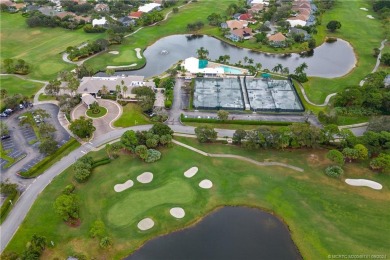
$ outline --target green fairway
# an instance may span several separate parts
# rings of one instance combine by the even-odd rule
[[[0,87],[3,89],[7,90],[8,95],[21,94],[22,94],[29,97],[33,96],[39,89],[43,87],[43,83],[34,82],[22,79],[15,76],[0,76]]]
[[[11,58],[16,59],[23,59],[31,65],[31,73],[27,76],[34,79],[45,79],[43,80],[53,79],[60,71],[72,69],[75,65],[65,63],[62,59],[62,52],[69,46],[76,46],[86,41],[101,38],[106,38],[105,34],[87,34],[82,29],[74,31],[58,28],[29,28],[25,22],[26,18],[22,17],[20,13],[10,14],[2,12],[0,20],[1,24],[1,59]]]
[[[141,125],[150,123],[150,120],[143,114],[141,109],[139,105],[132,103],[127,103],[123,108],[123,113],[119,118],[118,120],[113,123],[115,127],[128,127],[137,125]]]
[[[305,259],[324,259],[330,254],[389,254],[389,238],[387,233],[390,197],[390,181],[388,176],[373,173],[360,165],[352,164],[346,166],[344,178],[366,178],[381,183],[384,188],[380,191],[362,187],[354,187],[346,185],[343,180],[328,178],[322,171],[331,163],[325,158],[326,150],[288,150],[284,151],[268,150],[251,151],[230,145],[212,144],[198,144],[195,139],[174,138],[208,152],[237,154],[260,161],[279,161],[303,168],[305,172],[297,172],[287,168],[277,167],[260,167],[235,159],[205,157],[182,147],[176,146],[168,150],[162,150],[162,160],[152,164],[146,164],[128,154],[124,154],[109,164],[94,169],[92,176],[86,184],[76,184],[72,178],[73,172],[69,169],[54,179],[52,183],[40,194],[23,223],[6,249],[20,252],[24,249],[27,241],[34,234],[44,235],[50,241],[54,241],[56,246],[45,251],[43,258],[56,258],[63,259],[76,252],[85,254],[89,258],[120,259],[134,251],[148,239],[182,228],[196,222],[204,215],[216,208],[225,205],[244,205],[261,208],[274,213],[282,218],[288,225],[293,239]],[[52,206],[55,199],[69,182],[74,182],[81,204],[81,225],[76,228],[69,227],[55,214]],[[92,223],[99,219],[105,223],[109,236],[113,238],[113,247],[109,250],[100,249],[97,239],[90,238],[88,232]],[[137,222],[146,217],[150,217],[155,221],[155,225],[150,231],[138,231]],[[178,206],[184,208],[187,214],[182,220],[174,219],[169,213],[169,208]],[[153,172],[154,180],[148,184],[139,184],[135,178],[144,171]],[[114,191],[114,186],[130,179],[136,182],[134,186],[120,193]],[[196,165],[200,170],[192,179],[184,178],[183,172]],[[200,189],[197,183],[206,178],[213,182],[213,188],[209,190]],[[102,158],[106,153],[102,150],[91,154],[95,158]]]
[[[372,56],[373,48],[380,48],[380,42],[386,38],[384,33],[385,29],[382,23],[377,19],[368,19],[365,15],[369,15],[377,16],[371,11],[367,12],[359,9],[364,7],[372,11],[371,2],[362,0],[356,0],[352,1],[335,1],[334,8],[324,13],[322,19],[322,24],[318,27],[319,35],[325,35],[326,25],[330,20],[336,20],[340,21],[342,25],[341,29],[333,33],[327,33],[328,36],[337,37],[341,38],[349,42],[353,47],[358,60],[357,65],[354,70],[345,76],[335,79],[315,78],[310,78],[309,82],[304,84],[306,93],[311,101],[315,103],[320,104],[324,102],[326,96],[331,93],[339,91],[349,86],[357,86],[362,79],[373,70],[377,59]]]
[[[108,212],[107,217],[108,222],[117,227],[128,225],[147,217],[143,215],[146,209],[149,209],[159,205],[166,204],[168,209],[170,204],[184,203],[187,204],[191,202],[195,196],[194,192],[189,184],[182,180],[175,180],[159,188],[152,190],[139,191],[143,185],[147,188],[147,184],[135,184],[138,186],[138,190],[132,190],[135,188],[131,188],[123,192],[125,196],[120,196],[123,194],[118,194],[118,200]]]

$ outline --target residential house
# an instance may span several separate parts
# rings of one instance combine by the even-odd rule
[[[237,13],[233,15],[233,19],[238,20],[239,20],[239,18],[241,15],[241,13]]]
[[[98,3],[100,4],[96,4],[94,8],[95,11],[100,12],[108,12],[110,10],[108,5],[103,3]]]
[[[136,22],[134,22],[136,21],[127,16],[123,17],[122,17],[117,20],[119,22],[124,26],[128,26],[126,27],[133,25],[135,25]]]
[[[291,27],[296,27],[297,25],[304,26],[306,25],[306,20],[300,17],[291,17],[285,20],[288,22],[289,22]]]
[[[37,10],[40,12],[44,15],[49,16],[55,16],[57,15],[57,11],[55,7],[47,6],[42,6],[44,7],[41,7]]]
[[[286,38],[282,33],[278,32],[277,34],[271,35],[267,37],[269,41],[269,44],[274,47],[283,47],[285,46]]]
[[[146,13],[148,13],[155,10],[161,10],[161,4],[155,3],[149,3],[139,7],[138,10],[138,11]]]
[[[36,5],[27,5],[26,8],[26,12],[30,12],[37,11],[39,10],[40,6]]]
[[[122,94],[126,97],[133,98],[136,96],[131,94],[133,88],[135,87],[146,86],[154,89],[156,84],[152,81],[145,81],[143,76],[113,76],[111,77],[84,77],[81,79],[79,88],[77,89],[77,93],[82,94],[89,94],[93,96],[97,97],[104,86],[109,93],[115,93],[117,85],[121,86],[127,86],[127,92]]]
[[[107,23],[107,21],[105,17],[104,17],[100,19],[94,19],[92,22],[93,27],[98,26],[105,26]]]
[[[254,20],[251,14],[247,13],[245,14],[241,14],[238,19],[240,21],[247,21],[249,23],[256,23],[256,20]]]
[[[246,21],[231,20],[227,20],[229,21],[226,21],[227,28],[231,29],[230,30],[246,28],[248,26],[248,22]]]
[[[248,5],[253,5],[251,6],[258,4],[263,4],[265,6],[269,6],[269,0],[251,0],[250,4]]]
[[[132,12],[127,16],[132,19],[137,19],[141,18],[141,17],[143,13],[144,12],[138,11],[136,12]]]
[[[242,28],[240,29],[235,29],[230,31],[230,33],[225,36],[227,38],[235,42],[243,40],[246,40],[252,38],[253,35],[252,30],[251,28]]]
[[[82,103],[88,108],[86,109],[90,109],[91,105],[95,103],[97,103],[97,101],[95,97],[90,94],[86,93],[83,93],[81,99]]]
[[[311,35],[307,33],[307,31],[298,28],[292,27],[289,31],[289,35],[293,37],[294,35],[298,34],[302,34],[304,37],[304,41],[309,41],[307,40],[311,39]]]
[[[248,8],[248,13],[252,15],[252,16],[264,10],[264,4],[257,4],[253,5],[249,10]]]

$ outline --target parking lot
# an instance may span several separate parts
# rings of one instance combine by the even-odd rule
[[[40,154],[39,156],[31,160],[22,167],[19,171],[19,172],[23,172],[27,171],[36,164],[44,158],[44,156]]]
[[[2,146],[4,151],[8,151],[8,156],[14,158],[14,159],[18,158],[22,155],[24,154],[24,153],[17,141],[15,141],[14,137],[12,134],[13,131],[10,131],[10,135],[11,137],[5,140],[2,140]]]
[[[21,127],[20,126],[20,130],[23,136],[26,140],[29,145],[33,144],[37,139],[36,135],[31,126],[26,125]]]
[[[0,158],[0,168],[3,169],[3,168],[7,163],[9,161],[3,160],[5,159]]]

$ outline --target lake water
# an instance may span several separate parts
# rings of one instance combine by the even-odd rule
[[[288,54],[284,55],[255,52],[250,50],[236,47],[209,36],[191,37],[188,35],[173,35],[161,39],[156,42],[147,48],[144,52],[147,62],[146,66],[140,70],[134,71],[118,72],[117,75],[125,74],[130,75],[141,75],[148,77],[160,74],[165,71],[178,61],[192,56],[197,57],[196,51],[202,46],[209,51],[209,58],[215,60],[222,55],[230,55],[230,63],[234,64],[240,60],[243,61],[245,56],[253,59],[255,63],[261,63],[264,69],[271,69],[279,63],[290,69],[291,74],[297,66],[304,62],[309,66],[306,72],[309,76],[315,76],[328,78],[339,77],[345,75],[354,67],[356,60],[352,47],[347,42],[340,39],[333,43],[325,43],[315,49],[311,57],[305,57],[299,54]],[[103,76],[104,72],[97,75]]]
[[[293,242],[286,226],[277,218],[272,215],[259,210],[245,207],[225,207],[208,215],[195,226],[154,239],[148,242],[133,254],[125,259],[128,260],[144,260],[155,259],[172,260],[176,259],[181,260],[191,260],[189,259],[205,260],[209,259],[216,260],[243,259],[247,260],[252,259],[302,259]]]

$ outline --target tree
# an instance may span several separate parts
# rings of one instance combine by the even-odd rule
[[[385,53],[383,54],[382,55],[380,60],[384,65],[389,66],[390,66],[390,53]]]
[[[308,68],[308,65],[304,62],[296,68],[294,72],[296,73],[294,74],[298,74],[296,75],[304,73],[304,70]]]
[[[57,148],[58,142],[52,137],[47,137],[42,140],[39,146],[39,149],[40,153],[47,155],[51,155],[52,154],[56,151],[57,151],[58,147]]]
[[[169,126],[162,123],[155,123],[151,129],[150,131],[154,134],[159,136],[166,135],[172,135],[173,133],[173,131]]]
[[[59,80],[55,79],[50,81],[49,80],[49,84],[47,84],[44,90],[47,95],[58,95],[59,91],[60,91],[60,87],[61,83]]]
[[[383,172],[389,172],[390,170],[390,155],[388,154],[381,153],[379,156],[371,160],[370,165],[371,169],[376,170]]]
[[[95,237],[99,238],[103,238],[106,234],[106,230],[104,222],[100,220],[96,220],[91,226],[89,233],[90,237],[95,238]]]
[[[224,110],[219,110],[217,113],[218,118],[223,121],[228,119],[229,113],[228,111]]]
[[[276,65],[272,70],[272,71],[277,73],[278,72],[283,70],[283,68],[282,63],[281,65],[280,63]]]
[[[120,85],[116,85],[116,92],[117,100],[118,98],[121,93],[121,86]]]
[[[103,237],[100,241],[100,244],[99,244],[101,248],[107,248],[111,246],[112,244],[112,239],[110,237],[106,236],[107,237]]]
[[[173,13],[178,13],[179,12],[179,8],[177,7],[175,7],[172,9]]]
[[[289,73],[289,68],[288,67],[284,67],[282,71],[281,70],[282,74],[288,75]]]
[[[357,159],[360,160],[364,160],[368,158],[368,150],[364,145],[360,144],[356,144],[354,147],[354,148],[357,152]]]
[[[135,149],[135,154],[136,152],[137,156],[143,160],[145,160],[148,156],[148,148],[144,145],[138,145]]]
[[[198,59],[207,59],[209,54],[209,51],[203,47],[201,47],[201,48],[197,50]]]
[[[260,63],[256,63],[255,66],[258,71],[261,70],[262,66],[262,64]]]
[[[2,88],[1,90],[0,88],[0,98],[3,99],[7,97],[8,93],[8,91],[7,90]]]
[[[79,218],[79,212],[80,208],[79,201],[77,196],[73,194],[69,195],[68,195],[63,194],[56,198],[56,199],[54,203],[54,208],[57,214],[59,214],[64,221],[74,220]]]
[[[101,91],[102,94],[104,95],[108,94],[108,90],[107,86],[103,85]]]
[[[217,132],[210,126],[200,126],[196,128],[195,129],[195,133],[199,142],[203,143],[206,142],[212,142],[216,140],[217,138]]]
[[[308,41],[308,46],[310,49],[314,49],[316,46],[316,40],[313,38]]]
[[[38,127],[38,131],[42,139],[43,138],[47,138],[52,137],[54,132],[56,132],[56,128],[51,124],[46,122],[41,122]]]
[[[339,21],[333,20],[329,22],[328,23],[326,26],[326,28],[332,32],[335,32],[336,30],[341,28],[341,23]]]
[[[336,150],[330,150],[326,155],[328,159],[340,166],[344,165],[344,157],[342,153],[340,151]]]
[[[358,151],[356,149],[350,148],[344,148],[342,152],[345,158],[348,162],[352,162],[352,160],[354,160],[358,159]]]
[[[1,121],[0,122],[0,136],[8,135],[9,134],[9,130],[8,127],[5,122]]]
[[[47,243],[47,241],[45,237],[34,234],[31,239],[29,248],[34,251],[36,251],[40,253],[42,253],[46,247]]]
[[[150,163],[157,161],[161,158],[161,153],[157,150],[153,149],[149,149],[147,152],[147,159],[146,157],[145,162]]]
[[[122,90],[123,88],[123,94],[124,98],[126,98],[126,94],[128,90],[128,88],[125,84],[125,86],[123,86]]]
[[[343,171],[341,167],[339,166],[330,166],[325,169],[325,174],[331,177],[337,178],[344,173],[343,172]]]
[[[154,91],[150,88],[145,86],[141,87],[136,87],[132,89],[132,93],[135,94],[143,111],[148,111],[152,109],[154,105],[155,99],[155,95]]]
[[[153,138],[150,138],[146,140],[146,146],[149,148],[154,148],[158,146],[158,141],[160,141]]]
[[[238,144],[241,145],[242,141],[245,139],[246,135],[247,134],[245,130],[239,129],[237,129],[233,135],[233,142],[234,144]]]
[[[172,136],[170,135],[162,135],[159,140],[160,144],[164,146],[171,143],[172,139]]]
[[[77,90],[80,84],[80,81],[76,78],[72,77],[68,82],[67,88],[71,91],[72,95],[74,95],[74,94]]]
[[[83,116],[71,122],[69,128],[74,134],[81,138],[87,138],[91,137],[93,133],[96,129],[93,125],[93,123],[92,119],[87,119]]]

